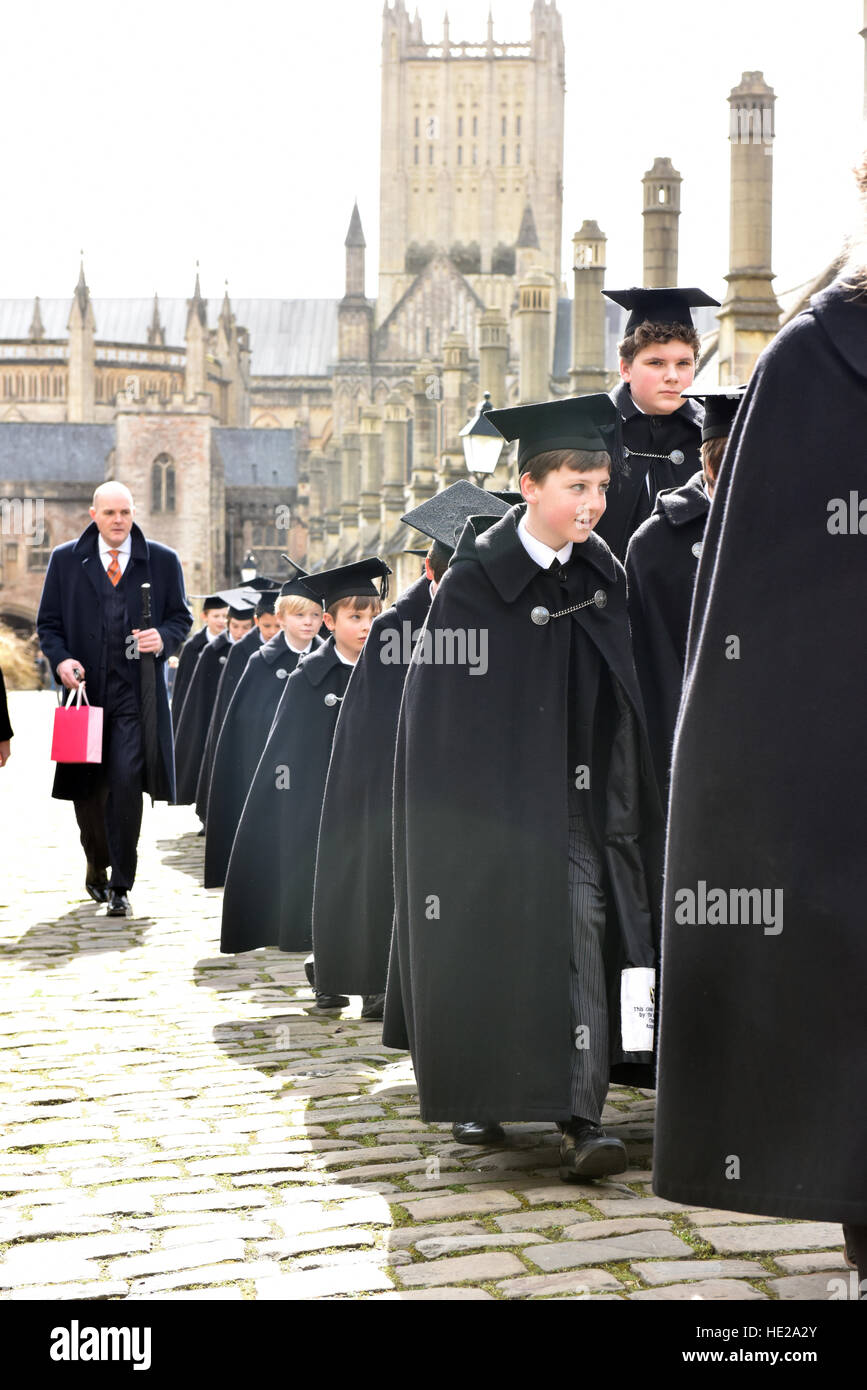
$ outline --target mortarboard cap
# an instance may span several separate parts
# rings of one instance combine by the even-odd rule
[[[488,492],[465,480],[459,480],[400,518],[403,522],[450,549],[454,549],[468,517],[475,515],[500,516],[509,510],[509,506],[492,492]]]
[[[608,298],[630,312],[624,333],[630,334],[643,322],[666,324],[682,324],[694,327],[690,310],[694,307],[709,306],[720,307],[718,301],[697,287],[651,289],[638,287],[620,291],[601,291]]]
[[[281,586],[279,590],[279,596],[293,595],[314,601],[309,589],[304,586],[303,579],[308,576],[308,571],[295,562],[288,555],[284,554],[280,557],[289,564],[293,572],[291,576]]]
[[[610,452],[612,435],[617,419],[617,410],[607,393],[595,393],[578,397],[559,398],[551,401],[489,411],[487,417],[507,441],[519,439],[518,462],[519,472],[523,472],[533,458],[547,451],[569,449]]]
[[[259,592],[247,585],[242,588],[230,589],[219,591],[216,596],[229,608],[229,617],[241,620],[252,619],[260,596]]]
[[[715,438],[726,438],[729,434],[742,397],[746,390],[746,384],[725,387],[707,388],[691,388],[680,393],[683,397],[700,400],[704,406],[704,419],[702,429],[702,442]]]
[[[259,591],[255,608],[256,617],[266,613],[274,613],[276,600],[279,596],[281,590],[274,588],[267,591]]]
[[[385,598],[387,591],[387,577],[392,571],[379,557],[368,557],[359,561],[330,570],[304,576],[303,583],[307,596],[312,596],[326,607],[342,598],[368,596]],[[374,586],[373,579],[380,579],[380,588]]]
[[[207,612],[212,610],[225,608],[228,606],[223,597],[219,593],[205,597],[202,607],[203,612]]]

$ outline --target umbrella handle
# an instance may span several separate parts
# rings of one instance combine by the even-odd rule
[[[141,588],[142,620],[142,624],[144,628],[150,627],[152,619],[151,616],[151,587],[149,583],[142,583]]]

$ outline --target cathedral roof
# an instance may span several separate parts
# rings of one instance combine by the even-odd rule
[[[520,248],[532,248],[539,249],[540,245],[531,204],[527,202],[524,209],[517,239],[516,246]]]
[[[105,479],[108,455],[115,448],[115,430],[113,424],[53,423],[17,422],[0,427],[0,476],[5,482],[25,481],[29,484],[45,481],[59,481],[95,483]]]
[[[298,476],[295,431],[290,429],[242,428],[223,427],[214,432],[213,438],[224,465],[226,487],[249,487],[254,486],[288,488],[297,486]]]

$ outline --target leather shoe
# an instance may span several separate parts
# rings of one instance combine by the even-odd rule
[[[107,874],[104,869],[98,869],[88,860],[86,870],[85,888],[88,894],[94,901],[100,904],[108,901],[109,894]]]
[[[350,1002],[348,997],[343,995],[330,995],[326,993],[321,993],[317,991],[315,995],[315,1004],[317,1008],[325,1010],[334,1009],[341,1009],[347,1006]]]
[[[131,915],[131,906],[128,897],[124,891],[109,888],[108,907],[106,915],[110,917],[126,917]]]
[[[384,1016],[385,992],[362,996],[362,1003],[361,1018],[368,1021],[382,1021]]]
[[[573,1120],[567,1127],[560,1144],[560,1160],[559,1175],[563,1181],[579,1180],[623,1172],[628,1168],[627,1151],[621,1140],[608,1136],[598,1124],[583,1120]]]
[[[312,953],[306,957],[304,964],[304,969],[307,980],[311,988],[315,989],[315,980],[314,957]]]
[[[453,1137],[457,1143],[472,1145],[487,1146],[505,1143],[505,1135],[503,1129],[496,1121],[472,1121],[470,1122],[454,1122],[452,1126]]]

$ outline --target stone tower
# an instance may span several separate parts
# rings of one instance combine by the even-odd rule
[[[727,293],[719,315],[720,383],[724,385],[748,379],[759,353],[769,343],[779,327],[780,309],[772,288],[774,274],[771,268],[774,113],[775,94],[760,72],[746,72],[729,97],[730,109],[731,177],[730,264]]]
[[[67,326],[69,334],[68,395],[67,419],[71,422],[93,422],[95,418],[95,323],[92,303],[86,282],[82,259],[79,278],[74,294]]]
[[[372,324],[372,306],[365,296],[365,242],[357,201],[353,208],[345,243],[345,292],[338,309],[338,356],[341,361],[368,361],[370,357],[370,339]]]
[[[644,203],[643,212],[644,234],[644,272],[643,285],[649,288],[660,288],[678,285],[678,226],[681,213],[680,200],[681,176],[667,157],[657,157],[652,167],[643,177]]]
[[[207,308],[201,294],[199,274],[197,270],[193,297],[187,301],[187,318],[185,334],[186,351],[185,356],[185,400],[190,401],[207,390],[207,363],[206,358],[208,346]]]
[[[572,364],[570,370],[570,389],[575,395],[605,391],[607,380],[605,364],[606,302],[602,294],[606,265],[606,237],[594,220],[586,220],[573,238],[574,290],[572,323]]]
[[[559,281],[562,209],[562,165],[565,69],[561,19],[554,0],[533,0],[530,40],[519,43],[496,41],[490,16],[484,41],[453,40],[447,16],[440,43],[425,43],[418,14],[411,21],[403,0],[388,0],[382,16],[381,188],[378,323],[385,318],[413,278],[407,267],[407,248],[458,250],[464,264],[484,275],[492,273],[503,228],[518,228],[525,204],[533,204],[539,243],[538,261]]]
[[[550,347],[553,289],[550,277],[542,270],[538,268],[529,273],[520,285],[518,314],[520,361],[520,403],[540,402],[550,398]]]
[[[508,326],[504,316],[498,309],[488,309],[481,316],[479,327],[479,386],[481,394],[489,391],[494,408],[502,408],[507,404],[506,391],[506,376],[508,357]]]

